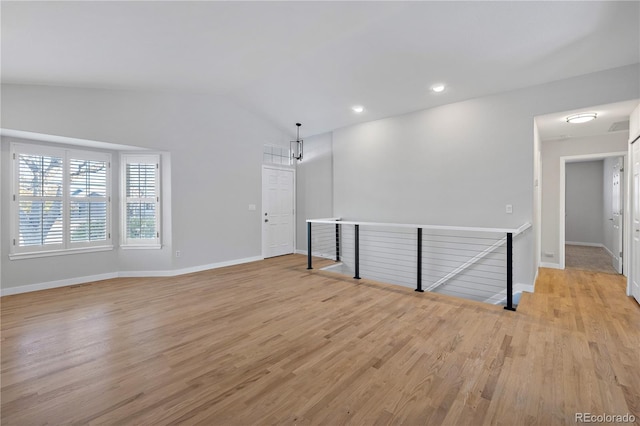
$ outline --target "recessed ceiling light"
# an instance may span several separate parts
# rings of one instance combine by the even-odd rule
[[[431,90],[434,92],[439,93],[445,90],[445,85],[443,84],[436,84],[431,87]]]
[[[567,117],[566,119],[567,123],[577,124],[584,123],[591,121],[597,118],[597,113],[593,112],[589,112],[591,113],[581,113],[572,115]]]
[[[352,110],[357,113],[362,113],[364,111],[364,107],[359,105],[352,107]]]

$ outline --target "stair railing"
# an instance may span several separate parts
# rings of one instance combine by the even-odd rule
[[[415,280],[415,292],[436,291],[454,282],[449,294],[474,293],[475,300],[487,301],[495,298],[496,290],[506,293],[506,310],[516,311],[513,296],[513,242],[515,238],[530,228],[532,224],[526,223],[517,228],[494,228],[427,225],[348,221],[337,218],[307,219],[307,269],[312,269],[313,242],[325,248],[317,252],[323,257],[331,257],[337,262],[348,257],[353,267],[353,279],[360,279],[361,249],[365,250],[369,258],[366,266],[373,278],[383,281],[385,276],[390,281],[404,285],[410,276]],[[361,228],[369,230],[363,247],[361,239]],[[423,289],[425,270],[429,275],[429,284]],[[344,234],[345,227],[352,227],[353,236]],[[317,227],[318,235],[314,235],[313,226]],[[503,282],[501,287],[497,288],[495,282]],[[409,271],[411,262],[415,266]],[[352,240],[354,247],[349,247]]]

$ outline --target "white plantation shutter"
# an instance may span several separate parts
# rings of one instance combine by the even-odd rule
[[[40,247],[51,249],[63,248],[64,241],[63,234],[63,155],[53,152],[52,155],[41,155],[26,153],[16,153],[18,167],[18,187],[16,201],[18,205],[18,237],[14,244],[21,248],[36,249]]]
[[[62,253],[72,250],[95,248],[109,249],[111,241],[110,220],[110,154],[80,151],[26,144],[12,144],[12,155],[14,172],[12,216],[12,239],[11,254],[18,256],[45,252]]]
[[[106,241],[108,237],[108,219],[107,176],[108,161],[98,161],[85,158],[71,158],[69,171],[70,193],[70,239],[72,244],[83,244],[100,241]]]
[[[123,246],[140,247],[160,247],[160,213],[159,209],[160,203],[159,178],[160,174],[159,165],[159,155],[123,155],[122,163],[124,188],[123,225]]]

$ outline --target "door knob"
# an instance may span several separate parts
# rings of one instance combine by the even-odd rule
[[[265,223],[269,221],[270,220],[266,219],[264,221]]]

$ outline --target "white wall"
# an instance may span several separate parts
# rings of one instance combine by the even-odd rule
[[[608,153],[613,152],[623,152],[627,150],[627,132],[619,132],[598,136],[569,139],[557,141],[543,141],[542,146],[542,238],[541,242],[542,262],[551,265],[560,266],[559,252],[561,253],[559,234],[560,186],[560,157],[567,156]]]
[[[565,197],[566,201],[565,206],[566,215],[565,240],[567,244],[575,243],[589,245],[604,245],[604,228],[603,213],[604,195],[603,180],[604,172],[602,159],[595,161],[575,162],[566,164]]]
[[[262,118],[220,97],[197,95],[19,85],[3,85],[1,94],[2,110],[2,127],[12,129],[115,143],[165,151],[171,155],[171,174],[171,243],[162,250],[128,251],[87,254],[75,258],[62,268],[59,258],[8,261],[8,229],[2,229],[2,287],[6,288],[112,271],[115,257],[118,269],[132,271],[182,270],[216,263],[261,256],[261,207],[249,212],[248,204],[261,205],[261,176],[262,150],[265,143],[287,145],[294,134],[275,127]],[[3,145],[3,183],[9,170]],[[183,254],[179,259],[172,255],[178,249]],[[56,278],[46,271],[55,269]],[[1,198],[7,200],[6,187]]]
[[[331,217],[333,213],[333,167],[332,144],[332,133],[326,133],[317,136],[304,138],[304,157],[302,161],[297,163],[296,174],[297,183],[296,202],[297,206],[296,215],[297,224],[296,233],[296,249],[306,251],[307,245],[306,219]]]
[[[639,95],[638,66],[634,65],[492,96],[485,97],[340,129],[334,132],[334,215],[349,219],[417,223],[500,227],[515,227],[533,220],[533,122],[536,115],[633,99]],[[517,241],[514,276],[515,283],[532,284],[535,273],[532,232],[528,232]],[[505,214],[505,204],[513,204],[513,214]]]

